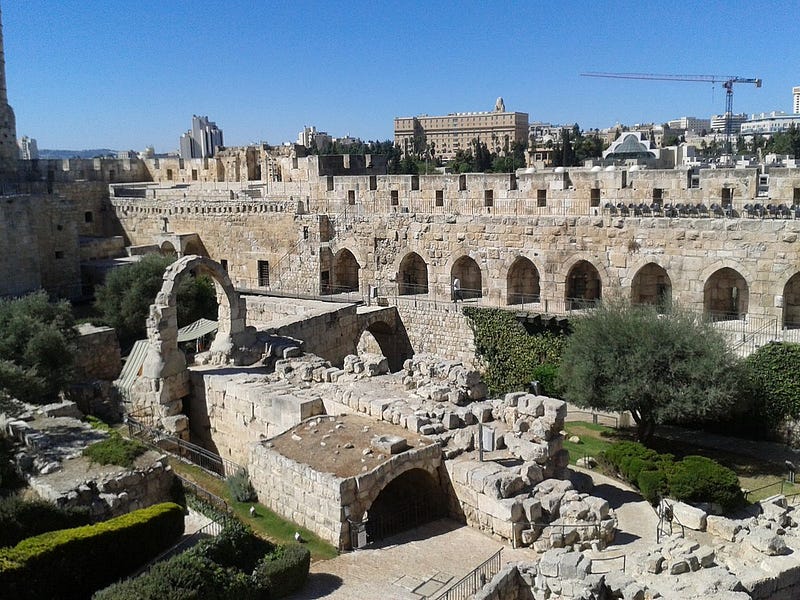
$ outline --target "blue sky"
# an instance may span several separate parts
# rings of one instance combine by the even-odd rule
[[[2,9],[9,100],[16,112],[18,134],[37,138],[40,148],[81,149],[85,148],[140,149],[153,144],[159,152],[176,150],[180,134],[189,128],[192,114],[207,115],[223,128],[226,145],[293,140],[304,125],[313,125],[335,136],[348,134],[366,139],[391,139],[394,117],[492,109],[496,96],[504,96],[506,108],[530,113],[530,120],[580,124],[584,129],[692,116],[705,117],[724,110],[724,90],[705,83],[606,80],[578,76],[587,71],[731,75],[763,78],[762,89],[742,83],[735,88],[734,111],[750,113],[777,110],[791,111],[791,87],[799,84],[800,21],[796,2],[653,2],[552,1],[506,2],[389,2],[225,0],[211,2],[175,0],[3,0]]]

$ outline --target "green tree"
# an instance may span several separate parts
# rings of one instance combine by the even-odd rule
[[[51,303],[45,292],[39,292],[18,299],[0,300],[0,393],[33,403],[43,403],[51,400],[72,382],[75,351],[74,343],[76,335],[72,310],[68,302]]]
[[[800,344],[774,342],[761,347],[746,359],[753,386],[755,400],[754,405],[755,420],[770,428],[779,424],[786,418],[800,419],[800,374],[797,367],[800,362]]]
[[[657,423],[709,421],[731,412],[746,393],[746,371],[727,346],[723,335],[710,324],[702,322],[693,314],[674,309],[668,315],[659,315],[655,307],[633,306],[625,302],[613,301],[604,303],[597,311],[573,321],[574,330],[565,348],[559,372],[559,378],[565,399],[580,406],[615,411],[630,411],[638,427],[638,438],[645,442],[651,438]]]
[[[102,316],[103,321],[116,329],[121,346],[125,349],[129,348],[135,340],[144,338],[149,307],[153,302],[163,283],[163,276],[167,267],[175,260],[175,256],[167,257],[156,254],[149,254],[137,263],[114,270],[108,276],[105,284],[96,291],[95,307]],[[178,289],[177,302],[179,327],[188,324],[202,317],[216,319],[217,313],[216,291],[213,282],[205,276],[195,277],[189,276],[184,278]]]

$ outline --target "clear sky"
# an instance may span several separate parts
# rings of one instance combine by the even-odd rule
[[[177,150],[180,134],[190,128],[192,114],[206,115],[223,129],[226,145],[295,140],[303,125],[314,125],[334,136],[353,135],[367,140],[392,138],[393,117],[493,109],[496,97],[503,96],[507,110],[529,112],[531,122],[578,123],[584,129],[692,116],[705,117],[724,111],[724,90],[707,83],[632,81],[579,77],[585,71],[731,75],[763,78],[763,88],[743,83],[735,87],[734,111],[751,113],[778,110],[791,112],[791,87],[799,84],[800,13],[797,1],[605,2],[601,1],[435,2],[252,0],[2,0],[8,96],[17,118],[17,133],[36,138],[40,148],[77,149],[92,148]]]

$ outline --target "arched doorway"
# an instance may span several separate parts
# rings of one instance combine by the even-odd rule
[[[401,262],[398,275],[398,295],[428,294],[428,272],[427,265],[420,255],[413,252],[406,255]]]
[[[704,312],[714,320],[725,320],[742,318],[747,313],[749,300],[749,289],[746,281],[740,273],[730,267],[725,267],[716,271],[709,277],[704,286]]]
[[[404,472],[386,485],[368,508],[366,515],[367,542],[375,542],[399,533],[419,526],[446,515],[447,499],[436,477],[424,469],[416,468]]]
[[[355,257],[351,251],[347,249],[342,249],[334,256],[333,267],[333,276],[332,293],[342,293],[358,291],[359,287],[359,273],[360,267]]]
[[[365,353],[380,354],[387,359],[389,370],[393,373],[400,371],[405,360],[413,356],[414,352],[405,329],[401,324],[395,329],[383,321],[378,321],[369,325],[361,334],[356,343],[356,352],[360,355]]]
[[[160,254],[163,256],[177,256],[176,250],[173,244],[168,241],[164,241],[161,245],[160,250]]]
[[[783,327],[791,329],[796,329],[800,328],[800,273],[795,273],[784,286],[783,297],[784,306],[783,311]]]
[[[538,271],[533,262],[524,257],[518,257],[514,262],[508,272],[507,279],[507,304],[512,305],[539,302],[540,298],[540,280]]]
[[[665,269],[654,263],[648,263],[637,272],[633,279],[631,293],[631,303],[640,305],[644,304],[656,306],[661,313],[671,304],[671,281]]]
[[[189,239],[186,243],[184,249],[184,255],[187,256],[191,255],[204,256],[209,256],[203,244],[199,239]]]
[[[460,286],[463,299],[478,298],[482,297],[482,277],[480,268],[475,260],[468,256],[461,256],[453,265],[451,269],[451,283],[457,278],[460,280]]]
[[[566,306],[568,310],[573,310],[594,307],[601,298],[602,288],[602,283],[598,271],[592,264],[585,260],[580,260],[571,268],[567,276],[565,298]]]

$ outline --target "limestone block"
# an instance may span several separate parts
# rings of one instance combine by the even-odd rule
[[[161,419],[162,425],[166,431],[170,432],[179,433],[186,431],[188,431],[189,425],[188,416],[180,414],[180,415],[165,417]]]
[[[465,426],[473,425],[477,423],[477,418],[471,408],[472,407],[466,406],[468,407],[459,407],[454,411],[464,423]]]
[[[478,509],[482,512],[492,517],[509,522],[518,522],[524,520],[524,512],[522,506],[522,500],[518,498],[500,499],[492,498],[484,494],[478,494]]]
[[[486,423],[492,421],[492,407],[490,403],[484,402],[474,403],[470,405],[471,411],[479,423]]]
[[[516,407],[520,398],[527,394],[524,392],[508,392],[504,397],[504,403],[510,407]]]
[[[481,493],[487,481],[495,475],[505,470],[503,467],[493,462],[475,462],[475,466],[471,471],[469,475],[469,485]]]
[[[682,502],[675,502],[672,506],[673,516],[680,523],[686,527],[698,531],[705,531],[707,519],[707,515],[705,511]]]
[[[589,574],[591,567],[591,560],[587,558],[580,552],[569,552],[560,556],[558,568],[559,572],[559,577],[563,579],[582,579]]]
[[[558,430],[563,429],[563,423],[567,413],[567,406],[564,401],[553,398],[545,398],[543,399],[544,411],[544,416],[549,419],[553,420]]]
[[[687,561],[683,559],[675,559],[670,561],[668,565],[668,571],[670,575],[679,575],[690,571],[690,567]]]
[[[520,474],[527,485],[535,485],[541,482],[544,478],[543,469],[535,462],[525,462],[520,468]]]
[[[540,558],[538,568],[539,574],[544,577],[555,578],[560,578],[559,569],[561,558],[567,551],[563,549],[553,549],[545,552]]]
[[[518,398],[517,407],[519,414],[536,418],[539,417],[544,416],[544,406],[542,397],[537,396],[530,394],[524,394]]]
[[[543,465],[547,460],[548,456],[547,444],[539,444],[508,434],[505,438],[505,444],[510,452],[527,462],[536,462]]]
[[[706,531],[711,534],[730,542],[734,541],[736,534],[741,530],[741,525],[737,522],[731,519],[722,516],[708,515],[706,521]]]
[[[526,498],[522,500],[524,514],[530,523],[536,523],[542,518],[542,510],[541,503],[538,499],[530,498]]]
[[[493,497],[497,499],[509,498],[518,494],[527,486],[522,478],[516,473],[509,470],[505,470],[486,478],[482,491],[485,494]]]
[[[453,436],[448,443],[448,448],[459,449],[465,452],[468,452],[473,450],[475,446],[474,441],[474,432],[468,428],[456,430]]]
[[[608,518],[610,509],[608,501],[598,497],[592,496],[587,496],[582,500],[589,506],[591,513],[596,516],[596,520],[603,520]]]
[[[783,536],[776,535],[773,531],[762,528],[753,529],[745,538],[748,543],[756,550],[769,556],[775,556],[785,554],[789,551]]]
[[[462,427],[462,421],[456,413],[448,411],[445,411],[442,417],[442,423],[445,428],[449,430],[457,429]]]

